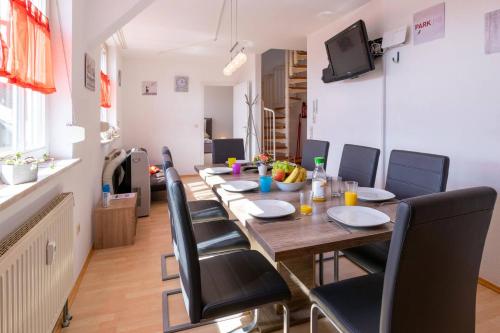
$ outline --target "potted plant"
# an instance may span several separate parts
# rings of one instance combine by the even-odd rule
[[[13,156],[9,156],[0,161],[0,174],[2,182],[9,185],[14,185],[32,182],[37,180],[38,170],[38,165],[37,160],[31,157],[23,158],[22,157],[21,153],[17,153]]]
[[[272,156],[266,153],[262,153],[257,155],[254,157],[254,163],[257,165],[260,177],[261,176],[265,176],[267,172],[267,166],[273,162],[273,160]]]

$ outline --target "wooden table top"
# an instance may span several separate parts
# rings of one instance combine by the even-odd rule
[[[203,170],[211,166],[196,166],[195,169],[207,185],[211,187],[221,200],[247,229],[256,240],[266,251],[273,260],[280,261],[297,257],[343,249],[379,241],[390,240],[396,215],[397,202],[392,202],[381,204],[359,202],[359,205],[374,208],[385,213],[390,217],[392,222],[379,227],[371,228],[350,228],[336,222],[330,222],[326,214],[327,208],[342,205],[342,198],[329,198],[326,202],[313,204],[313,213],[310,217],[300,215],[300,205],[299,192],[282,192],[273,184],[271,192],[267,193],[256,191],[241,193],[234,193],[223,190],[219,185],[225,182],[233,180],[249,180],[258,181],[258,174],[253,172],[244,172],[240,175],[209,175]],[[247,213],[248,207],[253,200],[261,200],[264,199],[284,200],[294,205],[297,212],[292,216],[280,219],[266,220],[254,218]],[[306,188],[310,189],[311,185],[307,183]]]

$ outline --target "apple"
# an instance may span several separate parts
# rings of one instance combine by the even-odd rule
[[[285,171],[281,169],[276,169],[274,175],[274,180],[276,181],[283,182],[285,178]]]

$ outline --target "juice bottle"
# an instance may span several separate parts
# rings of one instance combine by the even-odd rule
[[[312,197],[313,201],[318,202],[322,202],[326,201],[326,197],[327,179],[326,173],[324,169],[325,157],[314,157],[315,166],[316,164],[315,169],[313,173],[312,184]]]

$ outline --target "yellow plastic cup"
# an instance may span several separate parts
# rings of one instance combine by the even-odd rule
[[[233,164],[236,163],[237,159],[238,158],[231,157],[229,159],[228,157],[227,164],[228,162],[228,167],[232,168]]]

